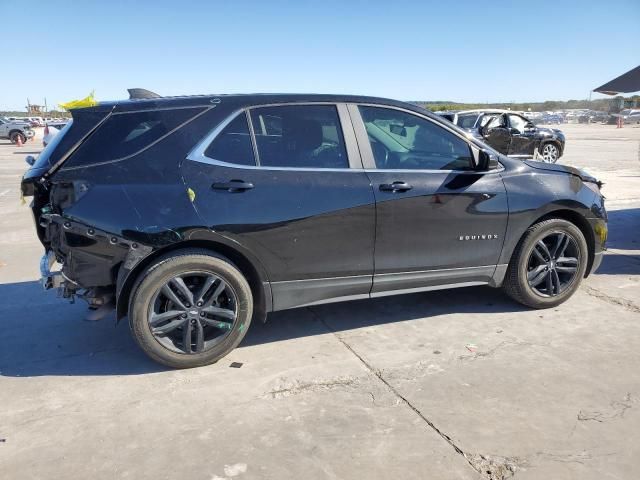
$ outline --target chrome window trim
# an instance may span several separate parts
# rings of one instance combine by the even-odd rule
[[[359,153],[353,147],[356,138],[350,139],[350,132],[346,129],[353,128],[350,121],[345,123],[346,105],[342,102],[283,102],[270,104],[248,106],[234,111],[202,138],[188,154],[186,159],[206,164],[230,168],[271,171],[293,171],[316,172],[363,172]],[[338,116],[347,154],[348,160],[350,166],[346,168],[322,168],[275,166],[263,166],[259,164],[259,155],[255,141],[250,113],[252,109],[279,106],[305,106],[326,105],[335,106]],[[254,150],[254,157],[255,165],[245,165],[232,163],[207,157],[205,151],[211,143],[224,129],[230,123],[238,116],[243,113],[246,115]],[[357,153],[356,158],[352,156]]]

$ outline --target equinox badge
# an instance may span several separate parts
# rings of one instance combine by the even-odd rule
[[[464,235],[466,236],[460,235],[459,237],[459,241],[480,240],[488,240],[497,239],[499,235],[495,234],[482,234],[480,235]]]

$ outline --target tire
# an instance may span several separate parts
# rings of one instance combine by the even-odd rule
[[[18,137],[21,137],[23,145],[25,142],[26,144],[26,136],[20,132],[13,132],[10,137],[10,141],[14,144],[17,144],[18,142]]]
[[[555,218],[542,221],[529,228],[520,241],[512,256],[503,285],[504,291],[514,300],[528,307],[539,309],[555,307],[570,298],[578,288],[585,274],[588,260],[588,248],[584,236],[579,228],[567,220]],[[562,235],[569,238],[561,253],[553,251]],[[546,255],[540,242],[548,249]],[[571,274],[574,264],[575,259],[575,271]],[[553,257],[556,253],[556,260],[546,257]],[[540,260],[539,252],[545,261]],[[534,286],[541,276],[542,280]]]
[[[250,326],[253,310],[253,297],[248,283],[240,271],[227,259],[207,250],[190,249],[174,252],[161,258],[141,274],[134,285],[129,303],[129,323],[133,337],[144,352],[156,362],[174,368],[190,368],[212,364],[224,357],[240,343]],[[234,312],[233,319],[217,315]]]
[[[541,153],[540,154],[543,159],[545,163],[556,163],[560,156],[560,148],[554,143],[550,142],[542,145]]]

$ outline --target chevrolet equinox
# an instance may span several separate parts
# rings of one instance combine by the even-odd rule
[[[66,298],[82,297],[97,316],[115,308],[117,322],[127,316],[134,339],[151,358],[170,367],[185,368],[213,363],[237,347],[253,320],[264,320],[268,312],[315,304],[481,284],[502,288],[511,298],[531,308],[548,308],[562,303],[576,291],[582,279],[599,267],[607,235],[606,213],[599,182],[582,171],[567,166],[508,158],[449,122],[417,106],[386,99],[356,96],[279,94],[160,97],[148,91],[133,88],[130,99],[72,110],[72,119],[36,158],[26,158],[31,167],[22,179],[22,194],[31,198],[37,233],[46,251],[40,263],[44,288],[58,288]]]

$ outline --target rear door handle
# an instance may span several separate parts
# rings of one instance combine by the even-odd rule
[[[233,193],[242,192],[254,188],[254,184],[250,182],[245,182],[242,180],[231,180],[228,182],[219,182],[213,183],[212,188],[218,190],[225,190]]]
[[[381,184],[379,187],[381,191],[400,192],[404,192],[412,189],[411,185],[405,182],[400,181],[396,181],[390,184]]]

